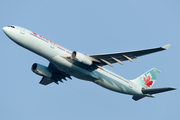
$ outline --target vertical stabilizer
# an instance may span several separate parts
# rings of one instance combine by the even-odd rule
[[[160,71],[158,69],[154,68],[152,68],[152,69],[145,73],[139,77],[133,80],[131,80],[132,82],[138,85],[142,86],[142,88],[146,89],[150,89],[151,87],[154,83],[160,73]]]

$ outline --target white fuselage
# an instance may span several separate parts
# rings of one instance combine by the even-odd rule
[[[87,70],[77,66],[73,64],[64,58],[69,56],[70,57],[72,52],[69,50],[39,35],[33,32],[28,30],[21,27],[15,26],[15,28],[8,27],[4,27],[3,29],[7,36],[16,43],[21,46],[45,58],[50,62],[61,70],[69,74],[70,75],[80,79],[91,81],[97,84],[110,90],[115,91],[121,93],[133,95],[143,95],[142,90],[141,92],[142,87],[139,86],[128,80],[127,80],[104,68],[103,69],[99,69],[99,68],[91,72]]]

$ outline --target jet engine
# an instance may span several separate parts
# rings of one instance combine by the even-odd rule
[[[46,67],[42,65],[35,63],[31,66],[33,67],[31,68],[33,72],[41,76],[51,78],[52,74],[52,72]]]
[[[90,65],[88,66],[92,65],[92,62],[89,57],[84,54],[80,53],[76,51],[74,51],[73,53],[72,51],[71,58],[76,60],[77,60],[77,61],[82,63],[86,65]]]

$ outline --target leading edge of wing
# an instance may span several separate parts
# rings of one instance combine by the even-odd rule
[[[155,49],[159,49],[159,51],[166,50],[172,45],[168,44],[162,47],[153,48],[140,50],[128,51],[120,52],[110,53],[98,54],[90,55],[88,56],[93,57],[104,56],[111,55],[122,54],[125,53],[123,54],[128,53],[129,53],[141,51],[150,50]],[[158,52],[158,51],[157,50],[157,52]]]
[[[100,63],[101,66],[106,65],[108,64],[106,63],[103,61],[102,60],[102,59],[110,63],[115,63],[119,61],[117,60],[121,61],[125,61],[128,60],[132,61],[132,59],[135,59],[137,57],[153,53],[161,51],[166,50],[170,47],[170,44],[168,44],[162,47],[153,48],[149,49],[140,50],[130,51],[125,52],[109,53],[105,54],[89,55],[89,56],[98,60],[101,61],[101,65]]]

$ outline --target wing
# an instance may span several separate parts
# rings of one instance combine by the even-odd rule
[[[69,74],[66,73],[59,69],[51,63],[50,62],[48,67],[49,69],[52,73],[52,77],[51,78],[43,77],[39,83],[43,85],[47,85],[53,82],[56,82],[54,83],[58,84],[58,81],[63,82],[62,80],[67,80],[66,77],[69,77],[67,78],[72,79]]]
[[[123,64],[122,61],[131,60],[129,61],[133,62],[133,58],[134,59],[141,56],[157,52],[168,49],[170,46],[170,44],[166,45],[162,47],[148,49],[142,50],[133,51],[123,52],[116,53],[106,54],[93,55],[89,55],[89,57],[92,57],[90,58],[97,60],[95,61],[100,61],[93,64],[96,64],[96,66],[100,67],[104,65],[108,65],[112,66],[112,63],[117,63],[117,62],[121,64]]]

